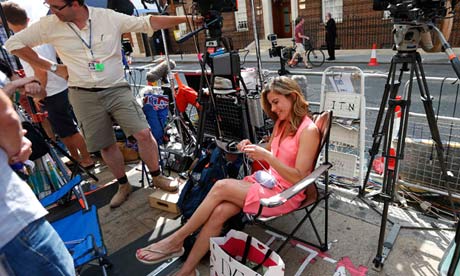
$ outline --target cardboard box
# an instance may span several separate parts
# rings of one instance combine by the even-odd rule
[[[181,213],[177,205],[180,193],[185,184],[185,182],[184,182],[179,185],[179,191],[174,193],[167,192],[162,190],[158,188],[156,188],[154,192],[149,195],[149,203],[151,207],[159,209],[176,214],[177,214]]]

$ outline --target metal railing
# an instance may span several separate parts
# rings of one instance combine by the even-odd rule
[[[353,15],[342,18],[341,22],[337,24],[337,38],[336,45],[342,49],[367,49],[371,48],[373,43],[376,43],[378,48],[391,48],[394,42],[392,31],[393,27],[393,23],[391,19],[387,19],[377,16],[357,16]],[[314,37],[317,43],[316,47],[325,46],[325,30],[323,21],[319,18],[309,18],[305,18],[304,30],[306,35]],[[454,28],[449,40],[452,47],[460,47],[460,30]],[[454,25],[460,21],[460,13],[456,13],[454,20]]]

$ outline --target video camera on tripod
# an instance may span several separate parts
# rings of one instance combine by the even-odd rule
[[[267,36],[267,40],[271,42],[272,46],[273,47],[269,49],[269,54],[270,58],[275,57],[279,57],[280,61],[280,67],[281,67],[278,71],[279,76],[289,74],[289,70],[288,72],[285,67],[286,63],[289,58],[289,52],[284,50],[287,47],[277,45],[277,35],[275,34],[270,34]]]
[[[460,62],[443,34],[449,35],[451,30],[442,26],[446,22],[451,23],[453,13],[456,0],[373,0],[373,10],[388,10],[393,21],[394,48],[397,52],[392,59],[373,133],[373,142],[371,146],[368,169],[363,184],[364,188],[369,179],[372,163],[382,144],[382,156],[391,157],[391,165],[388,157],[385,162],[381,196],[384,202],[381,221],[377,253],[373,261],[375,268],[381,269],[391,250],[398,234],[402,226],[396,223],[389,232],[385,241],[389,205],[394,199],[397,194],[398,174],[398,167],[399,161],[404,159],[404,151],[407,132],[412,90],[414,79],[417,83],[433,142],[436,149],[436,155],[441,168],[442,181],[448,187],[453,175],[448,169],[446,165],[443,145],[437,123],[437,119],[434,112],[432,98],[430,94],[423,67],[421,55],[417,50],[419,45],[426,51],[431,52],[441,50],[434,45],[430,31],[436,31],[438,41],[447,55],[456,74],[460,79]],[[398,98],[398,91],[404,72],[409,72],[410,77],[408,87],[402,96]],[[452,271],[460,259],[460,244],[455,251],[456,256],[449,270],[449,276],[454,275]],[[398,127],[394,125],[394,115],[397,106],[401,109],[401,123]],[[435,24],[438,19],[442,19],[441,24],[442,32]],[[456,240],[460,240],[460,228],[458,228]],[[400,69],[399,77],[396,74],[399,65]],[[393,129],[397,135],[393,138]]]
[[[438,34],[448,37],[451,31],[453,15],[448,18],[449,13],[453,13],[453,8],[456,4],[456,0],[373,0],[373,9],[377,11],[381,11],[385,10],[389,12],[394,24],[393,31],[396,51],[416,51],[419,45],[427,52],[436,52],[441,50],[441,45],[435,45],[444,39],[440,37],[433,45],[430,30],[440,31],[434,25],[437,20],[443,20],[440,25],[447,25],[440,28],[443,30]]]
[[[237,11],[237,5],[236,0],[222,0],[218,1],[202,0],[195,1],[199,8],[199,13],[203,16],[205,24],[208,25],[208,31],[210,40],[215,40],[219,39],[222,35],[223,20],[221,14],[221,13],[226,12],[233,12]],[[215,46],[217,47],[217,43]]]
[[[216,47],[220,46],[222,34],[223,19],[221,15],[222,12],[233,12],[237,11],[237,7],[236,0],[222,0],[218,1],[202,0],[197,0],[193,2],[198,8],[199,13],[204,19],[204,25],[201,27],[183,36],[176,41],[179,43],[181,43],[187,40],[199,32],[206,29],[206,47]]]

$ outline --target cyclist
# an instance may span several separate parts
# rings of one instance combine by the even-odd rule
[[[304,35],[304,28],[303,26],[304,22],[304,18],[299,16],[295,21],[295,27],[294,31],[295,35],[296,50],[292,58],[291,59],[288,63],[289,67],[293,67],[297,65],[297,60],[299,55],[300,56],[302,57],[304,62],[307,69],[311,69],[312,67],[313,66],[308,63],[308,60],[306,56],[306,51],[303,42],[304,39],[307,40],[311,39],[309,37]]]

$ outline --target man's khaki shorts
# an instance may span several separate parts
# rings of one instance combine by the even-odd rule
[[[114,121],[119,124],[127,137],[149,127],[145,116],[142,109],[133,96],[129,86],[119,86],[105,89],[97,92],[93,92],[76,88],[69,88],[69,100],[72,105],[87,146],[89,152],[96,152],[117,142],[112,125]]]
[[[301,43],[296,43],[296,53],[301,54],[299,55],[304,55],[306,52],[304,45]]]

